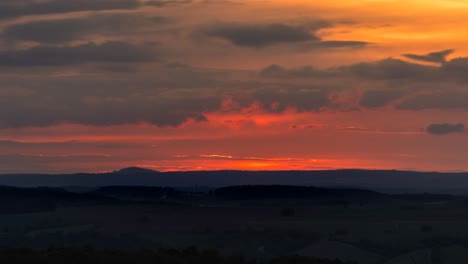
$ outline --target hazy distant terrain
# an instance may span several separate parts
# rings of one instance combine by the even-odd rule
[[[54,175],[32,174],[8,175],[0,175],[0,184],[15,186],[51,186],[60,187],[67,186],[90,187],[116,185],[170,186],[177,187],[218,187],[249,184],[266,185],[274,184],[331,187],[341,187],[360,188],[392,193],[417,193],[426,192],[456,194],[468,194],[468,173],[446,173],[385,170],[341,170],[319,171],[204,171],[182,172],[160,172],[139,168],[127,168],[115,172],[96,174],[82,174]]]

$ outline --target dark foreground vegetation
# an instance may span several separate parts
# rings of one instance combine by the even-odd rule
[[[215,251],[200,251],[195,248],[190,248],[185,250],[163,249],[155,251],[149,250],[98,250],[88,247],[83,248],[53,248],[45,250],[17,249],[6,249],[0,250],[0,263],[16,264],[15,263],[62,264],[64,263],[75,264],[102,263],[120,263],[131,264],[135,263],[142,264],[290,264],[352,264],[355,262],[344,262],[337,260],[326,260],[309,257],[294,256],[280,257],[268,260],[257,260],[247,259],[243,257],[226,257],[222,256]]]
[[[420,194],[389,194],[366,190],[275,185],[251,185],[216,188],[181,188],[134,186],[39,188],[0,187],[0,263],[157,263],[183,264],[187,263],[286,264],[356,263],[361,264],[468,264],[468,198],[462,195]],[[159,250],[168,247],[172,250]]]
[[[114,205],[136,203],[151,203],[171,205],[197,205],[205,202],[218,205],[228,201],[252,201],[275,200],[281,203],[289,201],[304,201],[317,204],[334,204],[339,205],[389,202],[395,200],[415,200],[419,201],[445,199],[454,199],[455,197],[445,195],[441,196],[421,195],[388,195],[371,191],[355,189],[345,189],[274,185],[268,186],[258,185],[250,186],[237,186],[212,189],[205,191],[190,191],[166,187],[132,186],[110,186],[86,189],[79,192],[58,188],[41,187],[35,188],[24,188],[5,186],[0,186],[0,214],[15,214],[54,211],[58,208],[79,206]]]

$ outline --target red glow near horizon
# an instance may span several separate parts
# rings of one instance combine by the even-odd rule
[[[0,140],[17,142],[8,148],[0,149],[0,155],[16,155],[17,165],[13,164],[2,170],[6,172],[37,172],[33,165],[29,171],[22,171],[27,165],[36,164],[49,168],[44,172],[88,172],[111,171],[126,167],[138,166],[163,171],[224,170],[312,170],[335,169],[399,169],[422,170],[466,170],[461,162],[446,157],[441,150],[457,144],[459,136],[441,138],[437,141],[430,141],[431,137],[424,134],[424,125],[430,121],[435,112],[429,112],[423,116],[415,112],[400,112],[392,110],[345,112],[323,111],[319,113],[311,112],[299,112],[291,107],[280,113],[268,112],[257,103],[242,109],[236,109],[236,104],[231,100],[223,102],[223,109],[205,114],[208,122],[196,122],[190,120],[180,127],[160,127],[146,123],[108,126],[94,126],[75,124],[63,124],[46,127],[13,128],[0,130]],[[383,113],[389,118],[399,118],[399,124],[388,123],[381,117]],[[442,115],[450,116],[453,112],[447,112]],[[439,162],[430,162],[436,158]]]

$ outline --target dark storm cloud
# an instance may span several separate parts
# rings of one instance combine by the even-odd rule
[[[229,41],[234,44],[239,46],[260,48],[283,43],[295,43],[309,41],[319,41],[318,37],[314,35],[311,28],[306,26],[295,26],[277,23],[271,24],[222,24],[213,26],[205,30],[205,34],[211,37],[220,38]]]
[[[144,27],[158,25],[167,23],[169,20],[164,17],[146,17],[139,14],[108,14],[90,15],[79,18],[60,19],[52,20],[41,20],[9,25],[3,30],[3,37],[10,40],[25,41],[32,41],[46,43],[57,43],[83,39],[91,34],[102,36],[114,34],[120,34],[127,32],[135,31]]]
[[[429,125],[426,129],[427,133],[434,135],[444,135],[456,133],[463,133],[465,130],[465,125],[461,123],[455,124],[451,124],[446,123],[442,124],[433,124]]]
[[[46,0],[42,1],[28,0],[2,0],[0,3],[0,19],[13,18],[30,15],[41,15],[59,13],[65,13],[83,11],[93,11],[116,10],[126,10],[139,8],[142,4],[137,0]]]
[[[436,63],[445,63],[446,61],[447,56],[453,53],[455,49],[450,49],[446,50],[433,52],[423,55],[413,54],[403,54],[404,57],[415,60],[420,61]]]
[[[124,42],[110,41],[101,44],[91,43],[75,46],[51,46],[43,45],[23,50],[6,51],[0,52],[0,66],[11,67],[49,66],[72,65],[93,62],[131,63],[152,61],[158,58],[157,54],[152,49],[152,47],[145,45],[136,45]]]

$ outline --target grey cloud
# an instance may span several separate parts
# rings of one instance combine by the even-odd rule
[[[362,63],[356,64],[349,66],[342,67],[342,70],[346,72],[347,71],[357,76],[362,77],[368,79],[383,80],[402,79],[421,79],[425,80],[436,76],[440,68],[411,63],[396,59],[389,58],[381,61],[370,63]]]
[[[415,95],[405,100],[396,106],[398,109],[411,110],[420,110],[433,108],[434,109],[468,109],[468,101],[465,99],[468,98],[468,91],[455,91],[448,90],[444,91],[430,91],[426,93],[420,94]]]
[[[151,0],[153,1],[149,1],[145,2],[145,5],[149,6],[162,7],[177,5],[184,4],[188,4],[194,2],[191,0]]]
[[[272,65],[260,71],[260,76],[277,78],[286,81],[299,81],[306,78],[317,81],[334,80],[338,79],[343,81],[350,80],[364,81],[371,85],[379,85],[376,89],[369,88],[364,91],[358,101],[359,105],[366,108],[374,108],[383,107],[395,101],[394,108],[406,110],[441,109],[468,109],[468,91],[463,87],[468,81],[467,73],[468,69],[468,58],[459,58],[453,59],[439,66],[430,66],[391,58],[374,62],[367,62],[325,69],[319,69],[309,66],[294,68],[286,68],[279,65]]]
[[[468,82],[468,75],[465,74],[468,72],[468,58],[460,57],[446,62],[439,66],[432,66],[409,62],[398,59],[390,58],[374,62],[366,62],[330,69],[320,70],[323,72],[333,72],[339,76],[350,75],[369,80],[388,81],[396,81],[429,82],[449,82],[464,83]],[[311,75],[316,75],[316,73],[311,72]]]
[[[224,24],[213,26],[205,30],[205,34],[212,37],[224,39],[238,46],[259,48],[284,43],[295,43],[309,41],[319,41],[319,38],[312,33],[310,27],[304,26],[295,26],[277,23],[272,24]]]
[[[114,96],[97,96],[87,97],[83,95],[77,97],[67,96],[62,93],[54,96],[40,95],[10,102],[11,98],[0,99],[2,103],[0,115],[0,128],[39,126],[49,126],[64,123],[74,123],[101,126],[128,124],[136,124],[144,122],[160,126],[178,126],[190,119],[199,122],[206,122],[203,112],[219,108],[220,99],[208,97],[198,98],[167,98],[161,95],[155,96],[147,93],[139,96],[128,96],[124,97]],[[126,91],[131,94],[131,89]]]
[[[336,77],[336,72],[332,70],[325,70],[317,69],[311,66],[306,66],[298,68],[288,69],[283,67],[279,65],[271,65],[261,71],[260,74],[264,76],[270,77],[289,78],[306,78],[329,77]]]
[[[463,133],[465,130],[465,125],[461,123],[455,124],[451,124],[446,123],[442,124],[433,124],[429,125],[426,129],[426,132],[433,135],[444,135],[456,133]]]
[[[468,58],[464,57],[460,57],[462,58],[456,58],[451,60],[447,62],[441,66],[440,71],[444,79],[449,81],[464,82],[464,83],[468,81],[468,75],[466,74],[468,71]]]
[[[462,73],[465,62],[463,58],[448,62],[440,67],[432,67],[391,59],[380,61],[326,69],[310,67],[288,68],[276,65],[265,68],[261,73],[262,79],[250,72],[198,69],[178,64],[151,64],[151,71],[130,71],[125,67],[133,62],[144,62],[158,59],[157,52],[152,58],[146,45],[132,45],[128,43],[105,43],[101,45],[91,43],[83,46],[39,46],[49,52],[29,53],[7,57],[0,53],[0,64],[7,66],[24,66],[59,65],[79,69],[82,75],[77,77],[51,78],[17,78],[8,83],[4,77],[0,81],[0,95],[3,87],[10,87],[4,96],[0,96],[0,127],[47,126],[67,122],[104,126],[122,124],[146,122],[161,126],[177,126],[192,118],[196,122],[207,122],[206,113],[221,110],[221,100],[228,94],[242,108],[258,103],[267,111],[274,113],[284,112],[289,106],[301,111],[321,111],[326,108],[341,111],[357,110],[356,104],[368,108],[381,107],[393,102],[398,109],[415,110],[430,108],[468,108],[466,101],[468,94],[461,87],[458,91],[451,85],[438,86],[437,80],[445,80],[450,67],[460,68],[458,75]],[[11,92],[11,84],[29,92],[20,97]],[[104,65],[112,70],[96,73],[91,70]],[[355,84],[362,84],[367,90],[362,93],[357,92]],[[413,76],[406,74],[403,69],[411,69]],[[88,62],[101,62],[98,64],[75,65]],[[135,54],[130,56],[133,48],[137,50]],[[112,48],[113,44],[121,48]],[[29,71],[26,66],[22,71]]]
[[[289,107],[294,107],[298,112],[313,111],[318,111],[324,107],[331,106],[331,104],[328,91],[324,89],[301,89],[303,90],[290,89],[283,91],[274,90],[265,88],[267,89],[259,89],[252,94],[251,103],[254,101],[260,102],[265,110],[278,113],[285,111]]]
[[[415,60],[420,61],[436,63],[440,63],[442,64],[446,62],[446,57],[454,52],[454,49],[450,49],[446,50],[434,52],[422,55],[414,54],[403,54],[404,57]]]
[[[365,46],[369,44],[369,42],[357,41],[345,41],[331,40],[329,41],[321,41],[319,45],[321,46],[328,47],[358,47]]]
[[[13,18],[30,15],[39,15],[59,13],[65,13],[83,11],[93,11],[116,10],[126,10],[139,8],[141,5],[140,1],[136,0],[46,0],[42,1],[26,0],[2,0],[0,3],[0,19]]]
[[[330,40],[328,41],[324,41],[314,42],[304,47],[305,50],[310,50],[324,48],[359,48],[367,46],[372,43],[360,41],[346,41]]]
[[[328,77],[338,78],[344,80],[348,78],[356,78],[361,81],[377,82],[381,89],[368,89],[363,92],[359,102],[361,106],[368,108],[376,108],[385,106],[393,102],[397,102],[394,106],[399,109],[408,110],[439,109],[468,109],[468,91],[463,87],[468,81],[466,73],[468,69],[468,58],[458,58],[447,62],[440,67],[436,67],[410,63],[394,59],[388,59],[371,63],[362,63],[330,69],[317,69],[310,67],[305,67],[293,69],[286,69],[279,66],[274,66],[264,69],[261,73],[265,76],[272,76],[285,79],[290,78],[309,78],[322,80]]]
[[[208,121],[205,113],[220,111],[223,98],[230,94],[238,107],[231,110],[236,111],[250,106],[255,103],[259,103],[263,109],[272,113],[280,113],[292,106],[299,111],[320,111],[322,107],[329,106],[328,90],[321,87],[279,85],[247,80],[234,80],[229,75],[229,71],[193,69],[187,66],[158,64],[154,65],[151,72],[144,72],[127,73],[123,72],[113,73],[107,72],[101,76],[83,74],[75,77],[57,77],[51,78],[47,76],[24,79],[20,76],[0,80],[0,91],[13,82],[16,86],[32,91],[26,95],[20,97],[13,95],[0,97],[0,128],[39,126],[49,126],[67,122],[100,126],[126,124],[149,123],[159,126],[178,126],[190,119],[200,123]],[[93,65],[79,65],[79,70]],[[233,76],[240,77],[237,71]]]
[[[203,30],[203,33],[210,37],[222,39],[228,41],[237,46],[255,48],[263,48],[279,44],[303,44],[297,48],[302,51],[308,51],[313,49],[328,48],[363,47],[370,43],[359,41],[343,41],[333,40],[323,41],[315,34],[318,30],[333,26],[330,22],[324,21],[316,21],[311,23],[300,25],[290,25],[282,23],[260,24],[226,24],[214,25]]]
[[[121,34],[126,31],[134,31],[146,26],[149,26],[166,23],[170,20],[164,17],[145,17],[140,14],[130,13],[128,14],[110,14],[90,15],[78,18],[47,20],[41,20],[9,25],[3,30],[3,35],[6,39],[24,41],[32,41],[44,43],[58,43],[84,39],[89,35],[93,34],[103,36],[113,34]]]
[[[150,47],[146,45],[136,45],[124,42],[110,41],[100,44],[90,43],[77,46],[51,46],[43,45],[23,50],[6,51],[0,52],[0,66],[17,67],[44,66],[54,66],[80,64],[84,63],[97,62],[129,63],[140,62],[148,62],[158,59],[157,53]]]
[[[107,73],[100,75],[84,73],[75,77],[62,77],[38,76],[25,79],[20,76],[0,79],[0,91],[12,83],[24,89],[32,90],[30,94],[19,97],[14,95],[0,96],[0,128],[24,127],[33,126],[49,126],[64,123],[75,123],[102,126],[111,125],[148,123],[160,126],[178,126],[191,119],[197,122],[207,122],[204,113],[219,110],[222,99],[220,93],[204,88],[214,81],[210,78],[219,77],[201,72],[196,77],[190,69],[173,69],[168,66],[155,65],[154,72],[118,73]],[[222,86],[223,82],[216,82],[216,87]],[[79,65],[80,69],[92,66]],[[171,78],[173,74],[177,74],[177,78]]]
[[[271,76],[287,78],[288,77],[314,78],[321,77],[337,77],[354,76],[371,80],[394,80],[403,79],[426,80],[429,78],[437,78],[440,74],[441,68],[428,66],[406,62],[401,60],[391,58],[373,62],[364,62],[351,65],[325,69],[318,69],[311,66],[306,66],[290,69],[285,68],[279,65],[272,65],[262,70],[261,74],[265,76]]]
[[[403,91],[399,90],[366,90],[362,95],[360,99],[359,104],[367,108],[375,108],[382,107],[400,98],[405,94]]]

